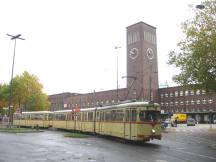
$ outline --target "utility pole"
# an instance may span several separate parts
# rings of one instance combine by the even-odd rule
[[[115,48],[117,51],[117,83],[116,96],[117,104],[119,100],[118,91],[118,49],[122,47],[118,46],[115,46]]]
[[[149,82],[149,102],[152,103],[152,88],[151,83],[152,85],[152,78],[150,73]]]
[[[14,35],[6,34],[6,35],[11,37],[11,40],[14,40],[15,44],[14,42],[14,51],[13,55],[12,68],[11,78],[10,85],[10,89],[9,104],[9,114],[8,112],[9,120],[9,124],[11,127],[13,120],[13,110],[11,108],[13,93],[13,77],[14,65],[15,59],[16,43],[16,39],[24,40],[26,39],[19,37],[22,35],[20,34]]]

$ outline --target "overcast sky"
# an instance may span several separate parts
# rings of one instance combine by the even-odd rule
[[[167,81],[170,86],[174,85],[172,81],[172,75],[178,71],[167,65],[168,53],[175,48],[182,35],[180,27],[180,23],[191,17],[192,13],[188,5],[195,5],[200,4],[201,0],[101,0],[0,0],[0,83],[6,83],[10,82],[14,42],[5,34],[8,33],[13,35],[20,34],[27,40],[17,40],[16,56],[15,60],[14,75],[20,74],[25,70],[37,76],[44,87],[44,92],[51,94],[66,92],[76,92],[85,93],[89,92],[107,90],[116,88],[116,54],[119,53],[119,87],[123,89],[126,85],[126,80],[120,77],[126,75],[126,27],[135,23],[142,21],[156,27],[157,29],[157,48],[159,71],[159,84],[162,85]],[[116,46],[122,46],[117,52],[114,48]]]

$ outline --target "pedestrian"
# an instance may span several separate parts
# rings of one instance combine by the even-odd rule
[[[177,128],[177,118],[175,118],[175,125]]]

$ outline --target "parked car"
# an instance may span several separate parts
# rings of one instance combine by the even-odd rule
[[[190,118],[188,119],[187,120],[187,126],[195,126],[196,122],[195,119],[191,118]]]
[[[167,126],[171,123],[170,119],[167,119],[161,122],[161,127],[164,128],[169,127]]]

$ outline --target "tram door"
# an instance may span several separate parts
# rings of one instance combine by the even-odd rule
[[[131,109],[126,109],[125,116],[125,121],[124,125],[125,123],[124,135],[126,139],[132,139],[136,138],[137,135],[136,130],[136,109],[133,109],[129,108]]]

